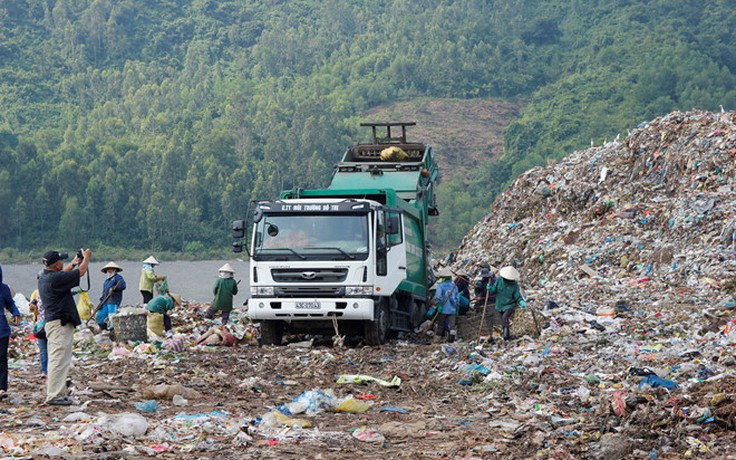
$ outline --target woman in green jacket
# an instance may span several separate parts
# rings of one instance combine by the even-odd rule
[[[495,310],[499,312],[501,318],[502,335],[505,341],[510,339],[510,333],[509,326],[517,305],[522,308],[526,308],[526,304],[521,294],[518,282],[520,278],[520,274],[514,267],[506,266],[499,271],[499,275],[493,285],[488,284],[488,295],[496,294]]]
[[[214,287],[213,292],[215,296],[210,306],[204,314],[205,318],[210,319],[214,318],[218,311],[221,312],[222,325],[227,324],[230,314],[233,308],[233,298],[238,292],[238,283],[233,279],[234,271],[230,265],[227,263],[219,269],[219,275]]]
[[[152,300],[153,296],[153,289],[156,282],[165,280],[167,276],[160,276],[155,274],[154,267],[160,263],[151,255],[150,257],[143,261],[139,287],[143,300],[143,304],[146,304]]]
[[[161,337],[167,331],[171,329],[171,321],[168,313],[177,306],[181,306],[182,302],[180,295],[170,293],[166,293],[155,297],[146,304],[146,308],[149,312],[147,319],[147,326],[149,333],[149,337],[156,336]]]

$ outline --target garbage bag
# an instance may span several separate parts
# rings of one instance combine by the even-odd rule
[[[79,293],[79,298],[77,304],[77,308],[79,316],[82,321],[88,321],[91,317],[94,306],[89,296],[85,290]]]
[[[160,313],[149,313],[147,320],[147,328],[149,337],[162,337],[164,334],[164,315]]]

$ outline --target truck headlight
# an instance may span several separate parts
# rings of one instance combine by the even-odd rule
[[[373,296],[373,290],[371,286],[347,286],[345,289],[345,296]]]
[[[251,292],[251,296],[256,297],[274,296],[274,287],[258,287],[252,286],[250,289]]]

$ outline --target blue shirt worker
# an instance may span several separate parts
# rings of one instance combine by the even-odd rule
[[[102,305],[96,316],[96,320],[101,329],[113,329],[112,324],[112,315],[115,314],[122,302],[123,292],[126,288],[126,282],[120,274],[123,270],[122,268],[113,262],[108,262],[101,270],[106,276],[103,285],[102,294],[100,298]]]
[[[457,287],[452,281],[453,274],[449,268],[443,267],[438,274],[440,281],[437,286],[435,297],[437,308],[439,312],[435,325],[435,332],[438,337],[447,337],[448,341],[453,342],[457,335],[455,327],[456,323],[456,317],[459,312],[459,295]]]
[[[13,324],[19,326],[21,318],[20,313],[13,299],[9,286],[3,283],[2,268],[0,265],[0,307],[2,307],[2,312],[0,315],[0,400],[8,397],[8,354],[9,342],[11,331],[5,312],[6,310],[11,312]]]
[[[502,335],[505,341],[510,339],[510,322],[518,305],[522,308],[526,308],[526,304],[520,291],[518,280],[521,278],[519,272],[513,266],[507,266],[500,269],[497,279],[494,284],[488,286],[488,293],[496,295],[495,308],[501,317]]]
[[[470,295],[469,291],[470,281],[469,275],[462,268],[457,274],[455,280],[455,284],[457,288],[459,295],[459,315],[465,315],[468,313],[470,304]]]

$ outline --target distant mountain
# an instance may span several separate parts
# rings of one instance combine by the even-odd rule
[[[295,0],[276,2],[177,0],[138,3],[132,0],[0,1],[0,240],[5,248],[32,249],[55,245],[185,252],[190,255],[229,247],[229,221],[243,216],[250,200],[274,197],[283,188],[323,186],[345,147],[366,138],[357,126],[378,116],[417,118],[417,137],[436,146],[444,172],[438,195],[442,215],[432,229],[434,247],[448,252],[486,212],[495,197],[521,172],[625,132],[627,128],[677,109],[732,110],[736,105],[735,10],[723,1],[653,0],[593,0],[566,2],[498,0],[492,2],[438,0],[371,2]]]

